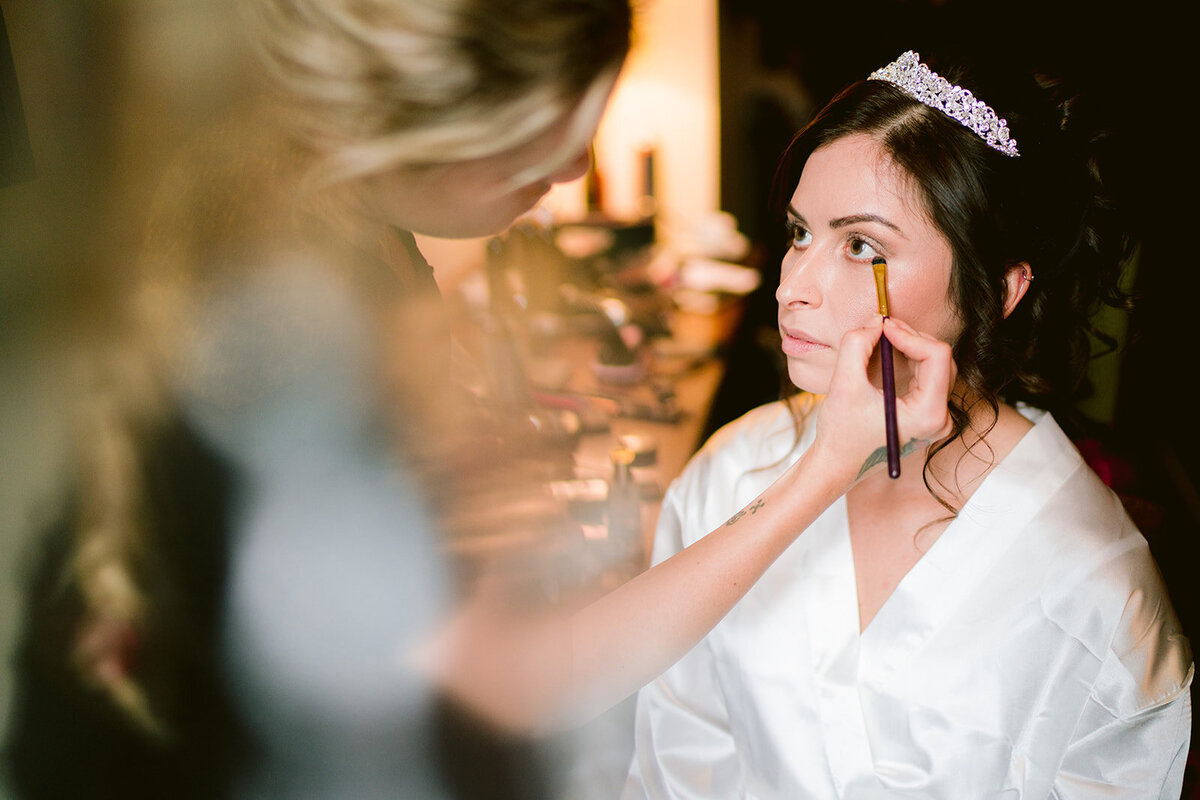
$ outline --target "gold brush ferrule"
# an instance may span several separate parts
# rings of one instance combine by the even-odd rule
[[[886,276],[887,268],[886,262],[881,259],[872,262],[878,301],[879,313],[884,316],[889,316]]]

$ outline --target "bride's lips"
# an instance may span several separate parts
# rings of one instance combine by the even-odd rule
[[[788,356],[800,356],[830,349],[829,345],[816,340],[809,334],[801,330],[781,325],[782,349],[783,353]]]

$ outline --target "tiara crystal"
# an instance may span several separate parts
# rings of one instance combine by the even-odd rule
[[[940,111],[974,132],[990,147],[1013,158],[1019,155],[1015,140],[1010,138],[1006,121],[998,117],[994,110],[984,102],[975,98],[970,91],[951,83],[934,72],[919,60],[919,54],[910,49],[892,63],[871,73],[868,79],[888,82],[923,104]]]

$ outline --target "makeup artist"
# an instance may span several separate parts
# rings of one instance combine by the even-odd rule
[[[1179,798],[1191,728],[1192,655],[1147,544],[1114,494],[1092,472],[1054,418],[1075,400],[1089,355],[1089,319],[1100,302],[1118,300],[1117,281],[1131,243],[1106,175],[1086,101],[1061,80],[950,63],[927,65],[912,51],[841,92],[791,141],[781,172],[790,240],[777,293],[782,346],[791,380],[803,393],[756,409],[715,434],[672,487],[664,503],[652,559],[666,559],[735,511],[807,452],[826,411],[818,397],[832,385],[845,331],[862,325],[877,310],[872,261],[886,258],[890,314],[953,348],[958,378],[950,400],[953,431],[933,444],[907,442],[897,480],[880,471],[863,479],[812,524],[701,644],[638,695],[636,749],[624,798],[809,798],[868,797]],[[895,362],[897,386],[904,387],[914,369],[901,355]]]
[[[82,391],[75,494],[48,542],[20,655],[18,702],[7,756],[23,797],[541,797],[537,770],[487,769],[483,786],[436,758],[434,708],[439,692],[494,729],[540,730],[618,701],[687,651],[824,508],[864,474],[863,465],[884,440],[881,392],[867,381],[867,362],[882,331],[922,372],[899,397],[900,430],[907,439],[935,439],[944,429],[953,368],[946,345],[869,316],[846,334],[843,357],[812,452],[693,548],[572,615],[526,616],[489,597],[460,604],[454,577],[441,555],[441,515],[478,501],[459,479],[492,459],[493,476],[508,464],[448,378],[448,341],[431,272],[409,233],[470,237],[501,231],[554,184],[584,174],[589,143],[629,45],[630,8],[626,0],[261,0],[225,9],[249,37],[267,77],[174,159],[150,214],[141,281],[111,339],[88,360],[95,380]],[[144,110],[133,97],[112,113],[120,135],[146,134]]]

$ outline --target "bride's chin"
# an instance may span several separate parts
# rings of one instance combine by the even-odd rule
[[[831,376],[821,371],[816,370],[788,361],[788,377],[793,386],[802,391],[823,395],[829,391]]]

